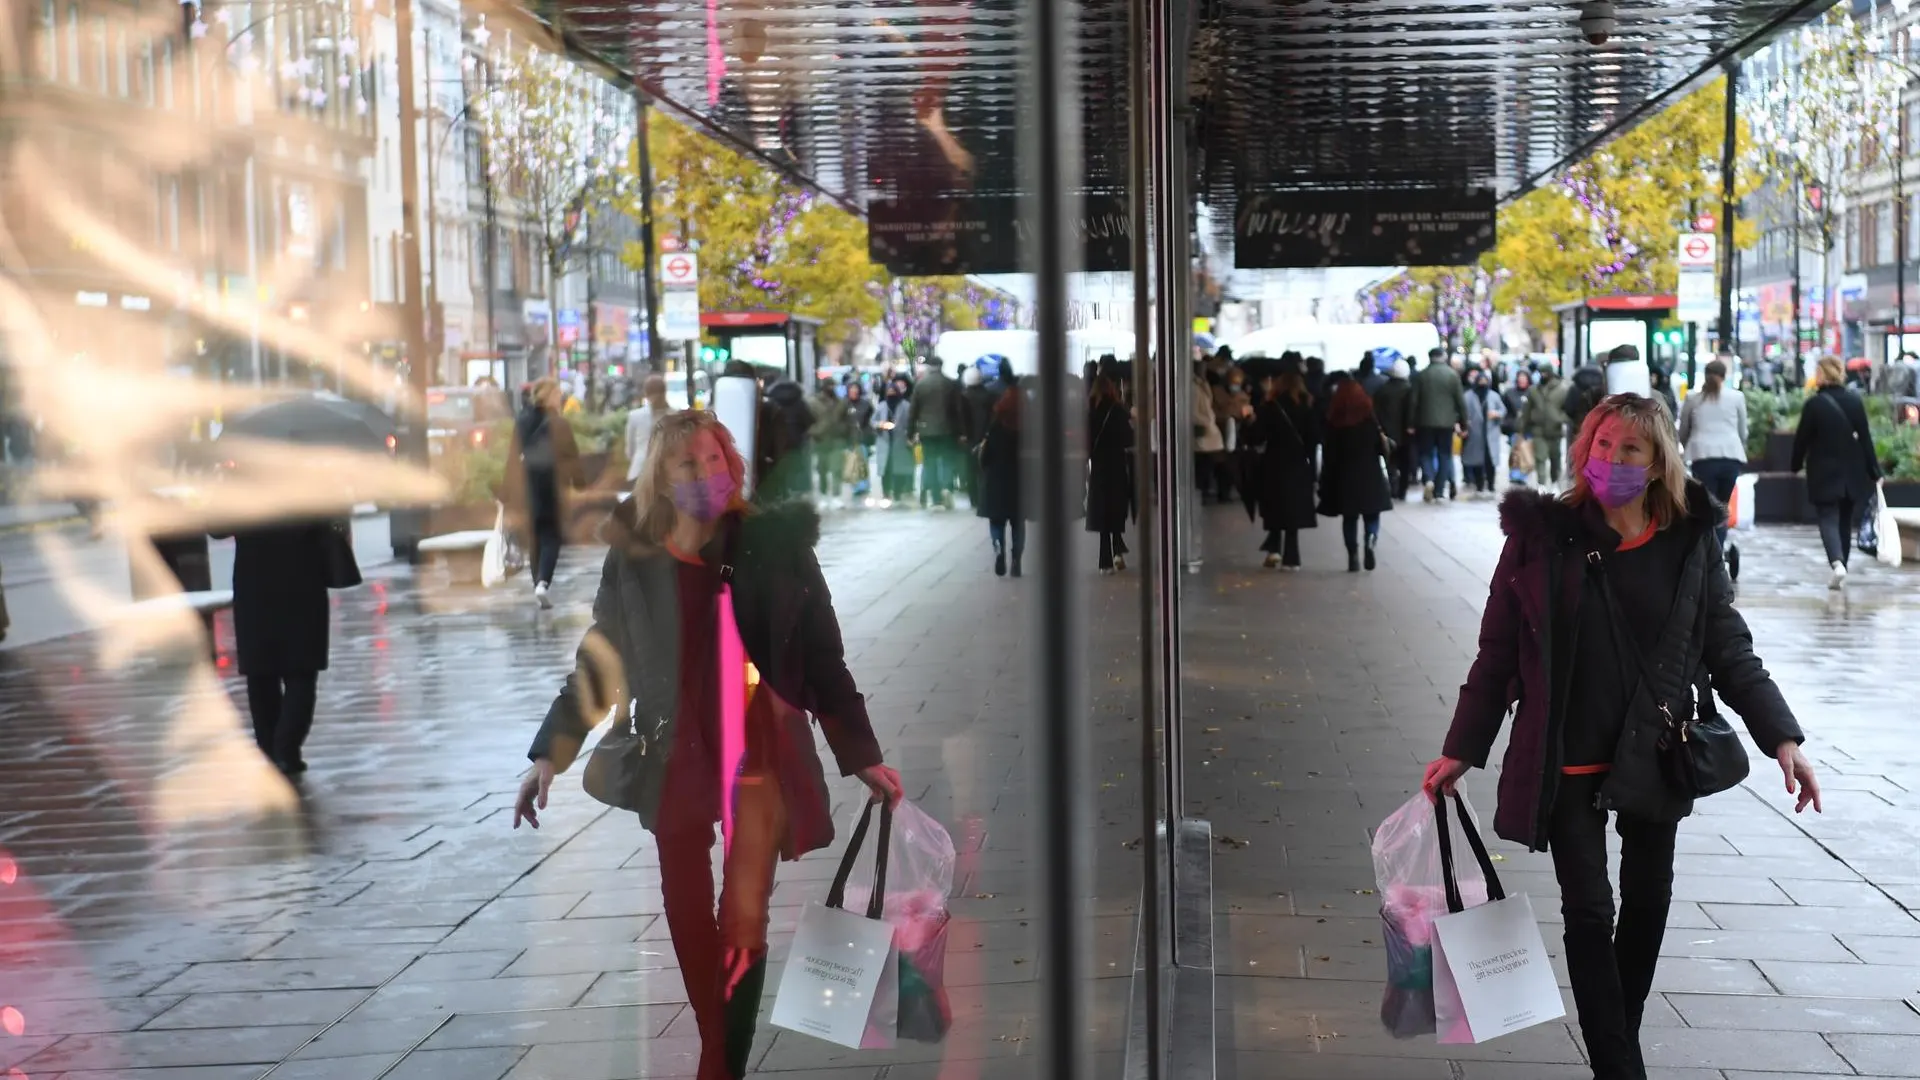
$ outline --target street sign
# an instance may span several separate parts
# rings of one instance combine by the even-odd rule
[[[1701,233],[1711,233],[1715,232],[1717,221],[1712,213],[1702,213],[1697,216],[1694,225],[1694,231]]]
[[[664,288],[669,290],[684,289],[698,289],[697,255],[689,253],[673,252],[661,256],[661,281]]]
[[[1718,294],[1716,286],[1716,273],[1710,268],[1682,268],[1678,275],[1677,299],[1675,317],[1683,322],[1710,323],[1718,317]]]
[[[1677,247],[1677,265],[1682,268],[1714,268],[1717,263],[1717,237],[1712,232],[1695,232],[1681,235]]]
[[[697,341],[700,336],[700,309],[698,291],[690,289],[672,289],[665,292],[661,299],[661,313],[659,323],[659,336],[666,341]]]

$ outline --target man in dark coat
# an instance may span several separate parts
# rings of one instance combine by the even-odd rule
[[[1456,433],[1463,432],[1466,422],[1465,388],[1458,373],[1447,363],[1445,350],[1437,348],[1430,350],[1428,364],[1412,378],[1412,410],[1419,443],[1418,451],[1424,475],[1424,498],[1430,502],[1444,492],[1450,496],[1454,487],[1453,440]]]
[[[1564,410],[1567,420],[1567,438],[1571,441],[1577,437],[1588,413],[1607,396],[1607,383],[1604,369],[1598,365],[1590,362],[1575,371],[1571,377],[1564,399]]]
[[[959,441],[965,430],[961,388],[943,373],[941,357],[934,356],[926,358],[920,380],[914,385],[908,435],[922,446],[923,454],[922,499],[951,510],[953,503],[953,488],[957,481]]]
[[[767,503],[804,496],[810,491],[813,412],[799,383],[782,378],[767,389],[755,449],[758,458],[756,500]]]
[[[1372,393],[1376,418],[1382,430],[1393,445],[1389,458],[1390,484],[1393,498],[1404,502],[1414,470],[1415,427],[1412,409],[1412,386],[1409,380],[1410,368],[1406,359],[1394,361],[1378,390]]]

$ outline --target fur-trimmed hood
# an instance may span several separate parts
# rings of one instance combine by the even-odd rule
[[[738,518],[742,548],[764,553],[795,552],[815,549],[821,536],[822,520],[818,510],[810,500],[800,498],[755,507]],[[597,531],[601,541],[636,558],[656,554],[658,550],[637,534],[638,508],[632,498],[618,504]]]
[[[1500,524],[1504,535],[1537,544],[1566,546],[1586,528],[1580,508],[1566,502],[1557,494],[1533,488],[1514,488],[1502,498],[1499,508]],[[1684,521],[1688,527],[1701,530],[1713,528],[1715,524],[1725,519],[1726,509],[1697,481],[1690,478],[1686,486],[1687,513]]]

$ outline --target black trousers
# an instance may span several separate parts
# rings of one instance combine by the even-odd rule
[[[561,528],[557,520],[535,519],[532,524],[536,569],[535,584],[543,583],[551,585],[556,570],[562,544]]]
[[[1113,566],[1115,557],[1122,557],[1130,551],[1121,532],[1101,532],[1098,569],[1108,569]]]
[[[1744,462],[1726,458],[1712,458],[1695,461],[1690,468],[1692,473],[1722,505],[1726,505],[1732,496],[1744,466]],[[1728,524],[1723,520],[1716,527],[1716,534],[1723,548],[1727,544]]]
[[[289,675],[251,674],[246,676],[249,706],[256,742],[262,753],[284,768],[303,764],[301,750],[313,724],[317,695],[317,671]]]
[[[1582,1036],[1597,1080],[1646,1080],[1639,1037],[1641,1020],[1652,983],[1671,903],[1677,825],[1651,823],[1617,814],[1614,826],[1622,841],[1618,918],[1608,868],[1606,829],[1608,813],[1593,806],[1605,774],[1563,777],[1552,814],[1550,848],[1561,893],[1565,932],[1565,953]]]
[[[1838,562],[1845,566],[1849,564],[1853,540],[1858,528],[1861,509],[1851,498],[1843,498],[1835,502],[1824,502],[1817,505],[1819,529],[1828,563]]]
[[[1299,542],[1299,533],[1297,529],[1270,530],[1261,548],[1263,552],[1282,555],[1282,565],[1291,566],[1301,566]]]

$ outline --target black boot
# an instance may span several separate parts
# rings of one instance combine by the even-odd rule
[[[1637,907],[1623,904],[1613,942],[1616,966],[1620,977],[1627,1033],[1637,1052],[1640,1047],[1640,1031],[1645,1005],[1650,993],[1664,935],[1668,912],[1666,908]]]
[[[757,1024],[757,1019],[766,980],[767,959],[762,955],[745,974],[734,988],[725,1005],[726,1055],[729,1072],[732,1077],[743,1078],[747,1075]]]
[[[1022,578],[1022,552],[1017,550],[1012,554],[1011,571],[1011,576],[1015,578]]]
[[[1006,558],[1004,546],[1000,544],[995,544],[994,549],[995,556],[994,569],[996,576],[1005,576],[1007,571]]]
[[[1364,553],[1364,569],[1370,572],[1377,568],[1376,550],[1377,536],[1370,535],[1366,537]]]
[[[1356,573],[1360,571],[1361,567],[1361,563],[1359,551],[1357,547],[1350,547],[1348,550],[1348,565],[1347,569],[1349,573]]]

